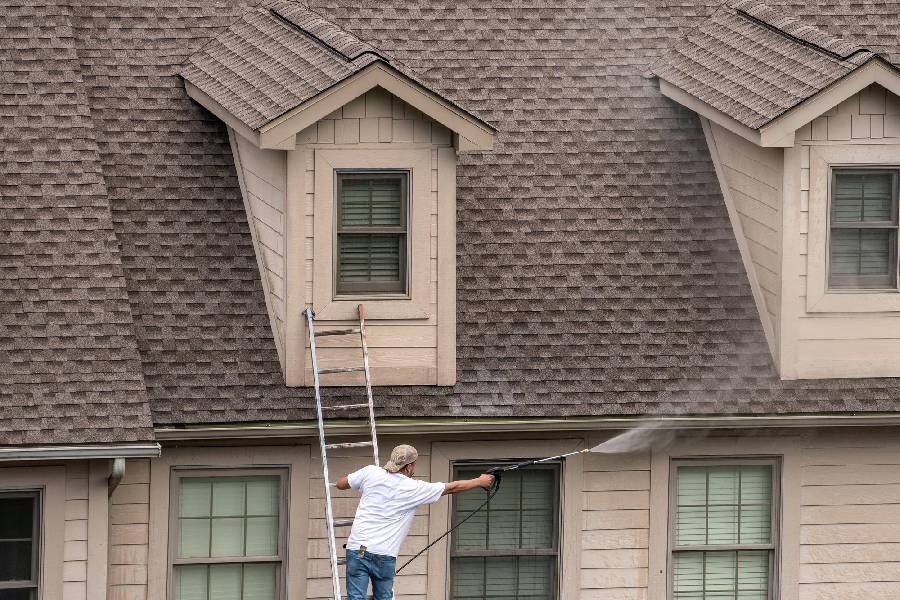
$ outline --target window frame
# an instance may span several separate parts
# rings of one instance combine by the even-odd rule
[[[43,513],[42,490],[38,489],[0,489],[0,499],[9,498],[32,498],[34,502],[31,537],[32,544],[31,561],[31,572],[32,576],[30,580],[0,581],[0,590],[21,589],[34,590],[35,598],[41,599],[41,589],[42,557],[43,553],[42,534]]]
[[[836,292],[897,291],[900,284],[900,276],[898,276],[898,254],[900,250],[900,224],[898,204],[900,200],[900,167],[870,165],[852,166],[837,165],[829,167],[826,215],[826,225],[825,272],[827,291]],[[890,249],[890,273],[888,277],[893,279],[893,284],[878,285],[884,280],[884,276],[848,275],[840,275],[836,277],[831,274],[831,255],[832,233],[834,229],[843,229],[858,230],[862,229],[887,230],[891,232],[892,243]],[[832,220],[832,214],[837,176],[842,173],[865,174],[888,174],[892,176],[891,193],[891,221],[866,222],[862,221],[844,222],[837,223]]]
[[[258,563],[277,563],[276,589],[275,600],[282,600],[286,599],[288,550],[289,543],[288,515],[289,505],[288,500],[290,481],[290,473],[287,468],[275,467],[214,467],[206,468],[184,467],[174,467],[171,471],[169,491],[168,521],[167,596],[169,600],[175,600],[175,566],[186,565],[249,564]],[[277,556],[227,557],[209,557],[177,558],[177,550],[180,533],[179,520],[179,506],[180,480],[185,478],[246,477],[279,476],[280,488]]]
[[[336,298],[365,297],[369,295],[380,295],[405,298],[409,296],[409,270],[410,234],[409,227],[410,193],[412,173],[410,169],[351,169],[341,168],[334,171],[335,206],[333,244],[333,263],[332,268],[334,293]],[[342,234],[390,234],[402,236],[403,246],[400,252],[399,263],[400,276],[398,282],[340,282],[340,246],[339,239]],[[341,218],[343,206],[343,182],[347,179],[390,179],[399,176],[401,181],[401,225],[393,227],[359,226],[343,227]]]
[[[563,551],[561,546],[563,519],[562,509],[563,469],[563,461],[550,461],[529,467],[529,469],[549,470],[555,472],[553,492],[553,528],[552,549],[514,549],[467,551],[456,551],[456,531],[448,539],[447,564],[447,578],[446,597],[450,599],[453,589],[453,573],[452,562],[454,558],[504,557],[508,556],[523,557],[538,556],[555,556],[553,574],[551,582],[552,600],[559,600],[561,596],[561,563]],[[531,459],[522,458],[494,461],[479,459],[467,459],[450,461],[450,480],[458,479],[458,468],[493,467],[516,464]],[[453,495],[449,508],[450,527],[455,527],[457,523],[456,516],[457,497]]]
[[[669,465],[668,486],[666,582],[666,600],[674,600],[674,553],[679,552],[697,552],[753,550],[769,550],[769,586],[767,600],[778,600],[779,591],[781,552],[781,538],[782,490],[781,479],[782,467],[780,457],[753,457],[687,458],[672,458]],[[771,544],[738,544],[677,546],[675,542],[675,526],[677,518],[677,476],[678,468],[684,466],[772,466],[772,504],[770,512]]]

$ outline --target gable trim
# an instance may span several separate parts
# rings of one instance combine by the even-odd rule
[[[490,126],[404,76],[384,63],[376,62],[365,68],[263,126],[259,131],[259,145],[263,148],[280,148],[293,147],[294,136],[301,131],[375,87],[381,87],[456,133],[477,149],[492,150],[495,139],[495,130]]]
[[[880,57],[876,56],[867,62],[816,94],[808,98],[759,129],[760,143],[763,147],[780,145],[779,141],[790,136],[792,140],[795,131],[870,85],[877,83],[900,97],[900,72]]]
[[[253,130],[233,116],[229,111],[203,91],[189,81],[184,80],[185,88],[188,96],[203,106],[228,126],[228,127],[255,144],[256,146],[260,146],[260,138],[259,133]]]

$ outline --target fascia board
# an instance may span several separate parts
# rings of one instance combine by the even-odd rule
[[[900,95],[900,73],[879,57],[875,57],[816,94],[812,96],[759,129],[761,146],[782,146],[778,142],[788,136],[792,138],[795,131],[875,82],[896,95]]]
[[[493,149],[495,134],[492,128],[383,64],[376,62],[260,128],[260,145],[264,148],[279,148],[282,141],[293,136],[374,87],[381,87],[466,139],[476,148],[484,150]]]
[[[486,418],[378,419],[379,432],[407,435],[488,432],[551,432],[593,429],[628,429],[648,424],[661,429],[732,429],[877,426],[900,426],[900,413],[884,414],[814,415],[755,415],[739,416],[729,415],[654,417],[633,416],[629,417],[505,418]],[[318,433],[316,421],[245,424],[175,428],[160,427],[155,430],[157,438],[164,443],[188,440],[305,437],[314,438]],[[368,424],[363,420],[349,420],[333,427],[343,435],[369,435]]]
[[[259,133],[253,130],[235,117],[226,109],[204,92],[189,81],[185,80],[185,88],[188,95],[190,97],[212,113],[237,133],[246,138],[258,147],[260,144],[260,138]]]
[[[152,444],[102,445],[68,446],[16,447],[0,447],[0,461],[58,460],[110,459],[119,458],[154,458],[160,456],[161,448],[157,442]]]
[[[661,93],[667,97],[728,130],[759,146],[762,145],[759,131],[750,128],[671,83],[660,78],[659,83]],[[792,137],[787,145],[794,145]]]

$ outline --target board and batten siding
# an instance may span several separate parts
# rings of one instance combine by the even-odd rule
[[[811,150],[818,146],[838,146],[852,153],[854,145],[900,144],[900,98],[877,85],[872,85],[838,105],[797,132],[795,149],[800,161],[798,242],[795,255],[785,260],[798,261],[799,270],[794,281],[785,282],[785,286],[795,295],[796,314],[791,324],[793,350],[786,374],[800,378],[890,376],[900,376],[900,312],[892,311],[868,312],[809,312],[807,298],[808,285],[817,285],[808,281],[810,260],[821,260],[811,253],[809,232],[811,225],[810,202],[827,202],[827,198],[811,198]]]
[[[711,122],[709,126],[714,145],[710,148],[720,176],[723,180],[723,195],[732,220],[733,227],[756,301],[765,304],[759,311],[771,347],[777,348],[781,284],[781,214],[783,171],[783,151],[779,148],[763,148]]]
[[[425,227],[428,231],[428,293],[423,304],[428,318],[377,320],[367,322],[367,338],[373,379],[384,385],[414,383],[435,383],[437,379],[439,346],[438,342],[439,312],[439,221],[438,200],[440,152],[452,149],[452,134],[449,130],[406,103],[380,88],[375,88],[347,104],[297,135],[297,152],[303,158],[303,254],[305,258],[302,294],[305,304],[314,304],[317,268],[316,243],[316,152],[320,150],[344,149],[375,154],[396,149],[419,148],[430,153],[431,158],[427,222],[417,224],[410,215],[410,227]],[[359,340],[355,336],[322,338],[317,344],[320,367],[338,367],[359,364]],[[362,380],[358,374],[328,375],[329,384],[357,384]],[[352,321],[321,321],[320,328],[352,324]],[[304,381],[312,382],[311,367],[306,359]],[[455,332],[448,344],[455,346]],[[451,240],[452,248],[455,254],[455,240]],[[455,174],[453,181],[447,185],[455,186]],[[455,321],[455,308],[451,317]],[[452,217],[455,224],[455,209]]]

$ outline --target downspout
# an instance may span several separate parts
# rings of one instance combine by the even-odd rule
[[[110,474],[108,478],[108,495],[110,498],[117,487],[118,487],[122,480],[125,473],[126,459],[122,457],[113,459],[113,461]]]

